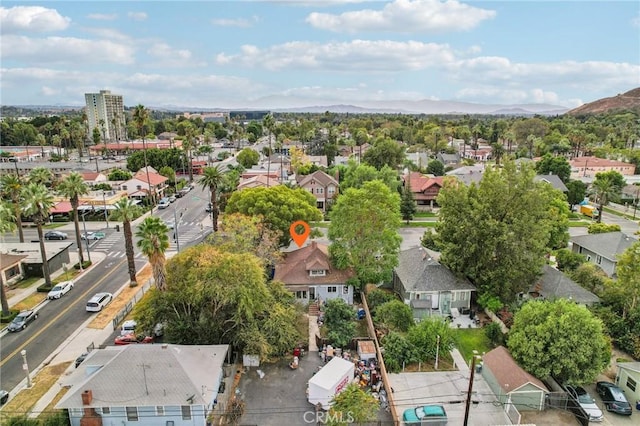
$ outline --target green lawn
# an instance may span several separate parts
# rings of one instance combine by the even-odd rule
[[[473,328],[471,329],[456,329],[454,334],[455,334],[458,349],[467,361],[471,359],[473,355],[473,350],[477,351],[479,355],[490,351],[492,347],[489,340],[486,336],[483,329],[479,328]]]
[[[585,221],[570,221],[569,223],[569,227],[588,227],[590,223],[591,222]]]
[[[416,213],[415,213],[414,217],[437,217],[439,216],[435,213],[431,212],[418,212]]]
[[[15,288],[27,288],[34,284],[34,283],[40,279],[39,277],[30,277],[22,280],[15,284],[16,285],[11,287]]]
[[[420,221],[410,222],[408,225],[405,220],[401,226],[402,227],[408,227],[413,228],[411,227],[426,228],[431,228],[436,226],[437,222],[435,221],[425,222],[427,221],[418,222]]]

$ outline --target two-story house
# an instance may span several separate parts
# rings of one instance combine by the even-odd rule
[[[296,177],[298,184],[298,186],[308,191],[316,197],[317,203],[317,208],[324,212],[326,212],[328,208],[333,202],[334,198],[338,195],[339,184],[337,180],[323,171],[317,171],[309,175]]]
[[[68,409],[70,426],[91,425],[142,425],[205,426],[210,412],[215,408],[221,383],[224,379],[223,366],[229,345],[206,345],[141,344],[116,347],[110,346],[92,351],[85,361],[65,379],[72,386],[56,405],[56,409]]]
[[[572,244],[572,251],[586,256],[587,261],[595,264],[601,268],[608,276],[615,278],[616,274],[617,258],[620,255],[629,247],[639,240],[621,232],[609,232],[607,233],[593,234],[571,237],[570,241]]]
[[[337,298],[342,298],[347,304],[352,304],[354,291],[353,286],[348,284],[349,279],[355,275],[352,270],[341,270],[334,267],[331,263],[328,251],[328,246],[312,241],[310,245],[304,247],[286,254],[286,258],[275,266],[274,280],[284,283],[287,289],[293,293],[298,301],[305,303],[320,299],[325,300]]]
[[[443,177],[432,177],[424,175],[418,172],[411,172],[403,177],[404,185],[409,184],[414,197],[414,199],[418,207],[423,206],[428,206],[433,207],[434,204],[439,192],[443,185]]]
[[[119,189],[127,192],[129,197],[139,199],[146,198],[151,193],[157,199],[162,197],[166,188],[167,178],[150,169],[149,168],[148,173],[145,169],[141,169],[130,179],[120,184]]]

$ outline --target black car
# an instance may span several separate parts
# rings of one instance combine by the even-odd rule
[[[68,236],[66,233],[59,231],[49,231],[44,234],[45,241],[46,240],[64,240],[68,238]]]
[[[8,392],[4,390],[0,390],[0,405],[4,405],[8,400],[9,396],[9,392]]]
[[[602,381],[596,383],[596,391],[601,398],[607,411],[609,411],[623,415],[632,415],[632,408],[630,404],[627,400],[622,389],[612,383]]]
[[[75,363],[75,368],[79,368],[77,367],[86,359],[89,354],[88,352],[85,352],[80,355],[80,356],[76,358]]]
[[[208,214],[209,213],[213,211],[213,207],[211,203],[208,203],[206,207],[205,206],[205,210]]]
[[[20,331],[26,328],[28,324],[37,318],[38,316],[37,312],[33,310],[27,310],[19,313],[8,326],[8,331],[13,332]]]

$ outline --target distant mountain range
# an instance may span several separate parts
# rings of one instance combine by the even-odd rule
[[[627,110],[636,110],[640,112],[640,87],[616,96],[600,99],[583,105],[567,112],[567,114],[576,116],[594,114],[626,109]]]

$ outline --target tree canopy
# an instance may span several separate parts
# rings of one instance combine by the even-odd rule
[[[281,184],[270,188],[261,187],[255,188],[250,188],[235,192],[228,201],[226,207],[225,213],[241,213],[248,216],[261,216],[265,224],[273,230],[280,232],[280,244],[287,245],[291,240],[289,229],[292,223],[299,220],[309,222],[322,220],[322,215],[316,207],[316,198],[307,191],[300,189],[291,189]]]
[[[506,302],[513,300],[516,294],[529,288],[540,273],[544,263],[553,223],[552,205],[557,194],[546,183],[534,183],[533,178],[535,172],[528,167],[517,168],[513,162],[506,162],[501,169],[486,169],[479,185],[466,186],[454,180],[446,179],[437,199],[440,206],[440,220],[436,226],[438,233],[438,245],[441,249],[441,261],[455,272],[470,278],[479,289],[480,294],[488,292]]]
[[[398,255],[401,239],[397,232],[401,222],[399,209],[400,203],[400,198],[398,194],[392,192],[383,182],[377,181],[366,182],[360,189],[351,188],[344,192],[337,200],[330,214],[331,222],[329,229],[329,237],[333,242],[329,249],[335,265],[341,268],[353,267],[361,284],[374,283],[390,279],[392,270],[398,263]]]
[[[245,148],[237,154],[236,159],[244,168],[249,168],[257,164],[260,156],[258,152],[253,149],[249,148]]]
[[[404,147],[397,142],[388,138],[382,138],[375,141],[372,147],[369,148],[364,154],[362,159],[366,163],[374,167],[378,170],[382,170],[382,167],[387,166],[394,169],[403,162],[405,156]]]
[[[562,382],[577,384],[591,383],[608,364],[610,359],[610,343],[604,333],[602,322],[598,319],[585,307],[565,299],[559,299],[554,301],[531,301],[524,304],[514,317],[514,323],[509,333],[508,346],[513,358],[526,370],[538,378],[545,378],[551,376]]]
[[[549,175],[557,175],[565,184],[569,181],[571,170],[571,166],[565,157],[559,156],[553,156],[550,154],[546,154],[536,163],[535,168],[538,174]]]

